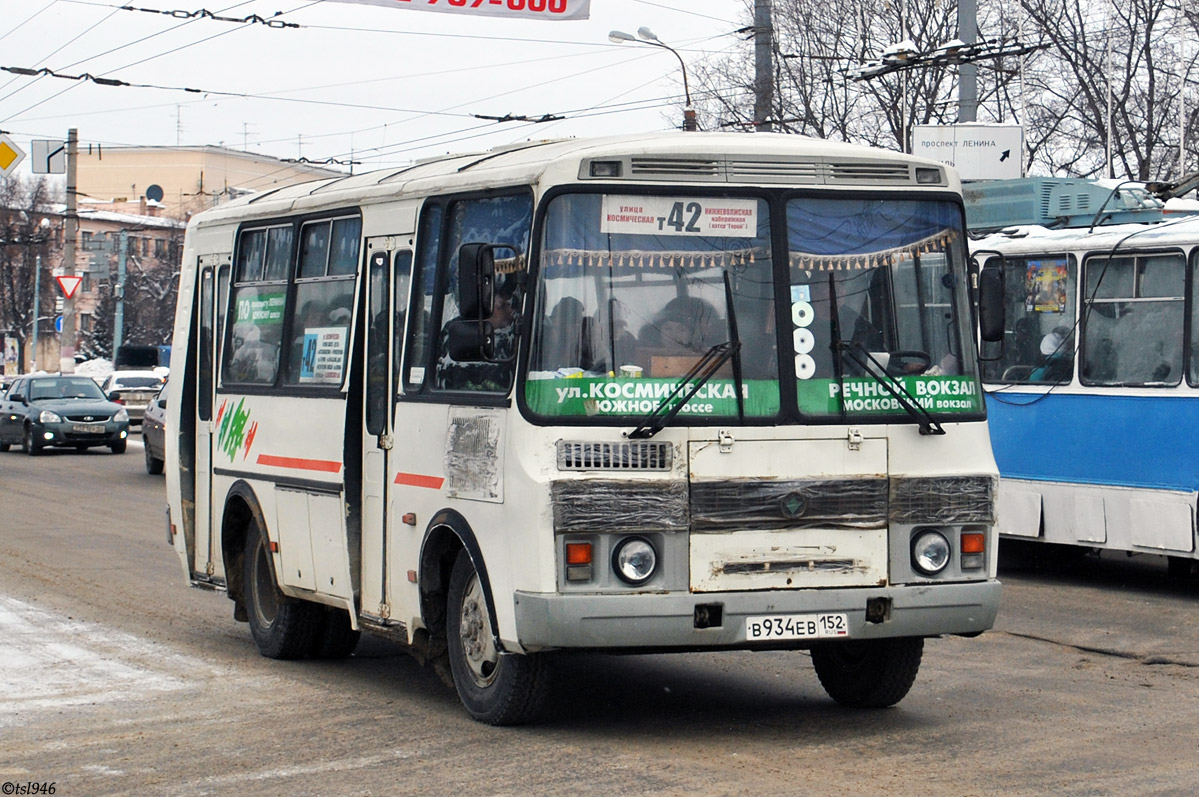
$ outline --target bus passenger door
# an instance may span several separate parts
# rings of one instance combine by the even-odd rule
[[[367,240],[369,256],[367,280],[364,379],[362,497],[362,555],[361,612],[386,621],[390,615],[391,590],[387,565],[392,519],[388,517],[390,485],[387,480],[389,454],[393,446],[393,412],[398,371],[399,343],[403,338],[408,285],[412,259],[410,249],[395,249],[395,236]]]
[[[195,521],[197,535],[192,570],[197,578],[212,580],[221,562],[219,547],[219,530],[213,530],[214,518],[219,518],[221,513],[212,509],[212,480],[211,476],[215,394],[221,341],[230,274],[229,255],[210,256],[200,258],[200,285],[198,330],[197,395],[196,408],[197,416],[195,450],[196,462],[195,485],[196,506]]]

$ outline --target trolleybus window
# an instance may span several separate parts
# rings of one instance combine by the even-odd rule
[[[1115,257],[1090,257],[1085,262],[1087,309],[1083,326],[1081,380],[1087,385],[1178,385],[1182,378],[1184,321],[1185,257],[1180,253]]]
[[[1191,276],[1190,283],[1190,342],[1188,360],[1188,383],[1193,386],[1199,384],[1199,297],[1197,293],[1199,289],[1199,248],[1191,252],[1190,265]]]
[[[1065,255],[1047,254],[1005,258],[1005,338],[999,359],[982,363],[987,381],[1026,384],[1053,384],[1071,381],[1074,369],[1074,351],[1076,260]]]

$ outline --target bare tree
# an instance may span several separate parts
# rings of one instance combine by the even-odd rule
[[[45,178],[23,179],[19,176],[0,177],[0,328],[19,340],[19,367],[23,373],[28,366],[25,360],[25,346],[32,333],[35,317],[41,319],[47,316],[46,307],[53,307],[55,295],[52,282],[47,277],[53,264],[61,261],[61,252],[54,234],[55,226],[51,216],[54,197]],[[34,312],[34,278],[40,278],[39,308]],[[40,255],[42,266],[40,271],[35,267]]]
[[[183,229],[173,231],[166,247],[168,255],[165,260],[144,258],[131,249],[127,256],[122,314],[122,341],[127,343],[162,344],[171,342],[182,248]],[[81,336],[81,352],[90,357],[112,358],[116,304],[113,280],[101,286],[91,331]]]
[[[1199,48],[1199,7],[1188,9],[1187,0],[1022,0],[1018,8],[1001,0],[979,0],[978,37],[1046,45],[1034,55],[979,61],[978,121],[1021,123],[1026,131],[1026,172],[1067,176],[1099,176],[1105,172],[1110,137],[1114,176],[1138,179],[1168,179],[1199,168],[1199,156],[1181,144],[1199,138],[1199,70],[1193,67]],[[846,69],[878,58],[889,45],[908,39],[923,53],[959,36],[956,3],[927,0],[774,0],[776,74],[774,124],[776,130],[900,149],[913,125],[957,122],[957,67],[944,64],[894,72],[865,81],[850,81]],[[730,56],[695,67],[705,126],[752,129],[754,64],[748,46]],[[750,3],[746,3],[744,19],[751,25]],[[1180,147],[1187,158],[1180,168]]]
[[[1103,176],[1106,172],[1110,144],[1113,176],[1142,180],[1167,178],[1178,175],[1179,108],[1181,81],[1189,70],[1188,49],[1194,49],[1195,19],[1188,20],[1175,0],[1122,0],[1112,3],[1089,0],[1021,0],[1029,22],[1050,46],[1030,61],[1026,89],[1030,97],[1028,128],[1033,131],[1034,165],[1053,174]]]

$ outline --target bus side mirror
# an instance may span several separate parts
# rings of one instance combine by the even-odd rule
[[[979,274],[978,316],[980,339],[985,342],[999,342],[1004,339],[1005,317],[1005,297],[1004,274],[1001,266],[987,264]]]
[[[491,323],[485,320],[474,320],[456,319],[446,324],[446,352],[456,362],[470,362],[489,361],[494,359],[495,345],[493,330]]]
[[[492,315],[494,307],[494,278],[495,274],[494,255],[495,245],[479,243],[468,243],[461,246],[458,253],[458,294],[459,316],[462,320],[477,321],[488,318]]]

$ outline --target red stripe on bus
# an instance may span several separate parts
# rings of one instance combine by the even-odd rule
[[[444,483],[445,479],[440,477],[436,477],[407,473],[397,473],[394,483],[404,485],[434,489],[441,489]]]
[[[262,465],[293,469],[335,473],[340,472],[342,466],[340,462],[276,456],[261,454],[257,458],[257,464]]]

